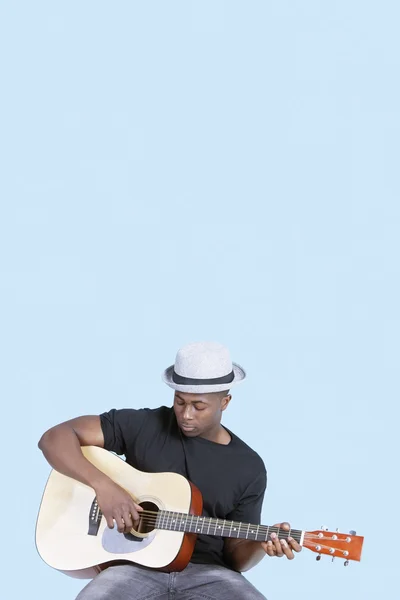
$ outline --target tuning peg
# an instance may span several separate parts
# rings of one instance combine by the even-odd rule
[[[344,566],[347,567],[349,564],[349,560],[347,560],[344,562]]]
[[[328,527],[327,526],[321,525],[321,530],[326,531],[328,531]]]
[[[355,536],[356,535],[356,531],[352,530],[351,531],[350,529],[349,534]]]
[[[316,560],[319,561],[321,560],[321,554],[319,554],[318,556],[317,554]]]

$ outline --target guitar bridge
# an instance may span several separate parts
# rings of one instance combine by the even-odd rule
[[[89,520],[88,535],[97,536],[102,517],[102,513],[98,504],[96,496],[92,503],[89,514]]]

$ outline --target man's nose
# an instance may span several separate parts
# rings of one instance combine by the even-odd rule
[[[193,407],[191,406],[186,406],[184,413],[184,418],[187,419],[192,419],[193,417]]]

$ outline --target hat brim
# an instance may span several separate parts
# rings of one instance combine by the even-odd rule
[[[232,363],[234,375],[234,379],[229,383],[210,385],[188,385],[176,384],[173,380],[172,376],[173,376],[174,365],[167,368],[162,375],[162,380],[170,387],[178,391],[189,393],[201,394],[225,391],[242,382],[246,376],[246,372],[241,366],[236,363]]]

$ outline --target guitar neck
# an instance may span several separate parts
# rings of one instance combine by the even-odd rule
[[[286,539],[290,536],[299,543],[302,543],[303,533],[301,530],[293,530],[287,531],[275,526],[254,525],[247,523],[238,522],[221,519],[205,517],[167,511],[160,511],[157,516],[156,523],[156,528],[165,530],[192,533],[231,538],[238,538],[264,542],[269,540],[272,533],[276,533],[279,539]]]

